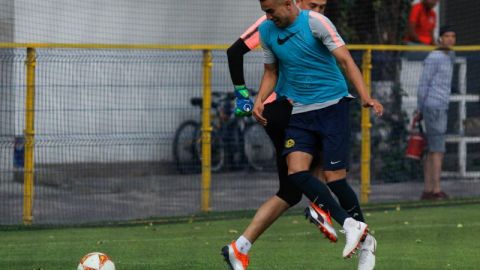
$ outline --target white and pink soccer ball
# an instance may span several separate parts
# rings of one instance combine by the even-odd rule
[[[79,264],[77,268],[77,270],[115,270],[115,268],[114,264],[110,258],[106,254],[98,252],[93,252],[86,255],[81,259]]]

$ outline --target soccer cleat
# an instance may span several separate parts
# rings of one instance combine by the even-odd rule
[[[366,238],[365,239],[361,244],[360,250],[359,253],[359,259],[358,270],[370,270],[374,269],[375,263],[375,255],[377,244],[376,240],[375,239],[371,234],[367,234]]]
[[[239,251],[236,246],[235,241],[232,242],[232,243],[222,248],[221,253],[224,257],[224,259],[230,268],[232,270],[246,270],[248,266],[249,262],[248,254],[244,254]]]
[[[343,258],[350,258],[356,251],[360,246],[361,242],[366,236],[368,232],[368,225],[362,222],[356,220],[352,218],[347,218],[344,223],[343,227],[345,231],[346,239],[346,244],[343,251]]]
[[[315,224],[326,237],[332,242],[337,242],[337,235],[332,223],[331,219],[329,214],[324,211],[319,207],[313,203],[309,203],[311,204],[305,209],[305,214],[306,218],[310,220],[311,223]]]
[[[235,97],[236,95],[235,104],[236,106],[234,110],[234,114],[237,116],[249,116],[252,114],[253,106],[254,105],[250,97],[250,94],[248,89],[244,86],[235,86]]]

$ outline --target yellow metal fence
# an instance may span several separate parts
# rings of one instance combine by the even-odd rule
[[[23,195],[23,224],[32,224],[34,217],[34,182],[36,169],[34,156],[35,150],[35,129],[36,71],[37,62],[36,53],[37,49],[60,49],[71,50],[75,49],[92,50],[121,50],[188,51],[202,51],[202,86],[202,91],[201,138],[202,159],[200,189],[200,212],[212,211],[212,200],[211,143],[212,129],[210,116],[212,96],[212,88],[218,85],[212,86],[212,69],[214,61],[212,51],[224,51],[227,46],[190,45],[186,46],[168,45],[126,45],[70,44],[18,44],[2,43],[0,48],[26,48],[25,104],[24,135],[25,141]],[[361,108],[360,126],[361,130],[360,148],[360,196],[362,203],[368,202],[371,191],[372,166],[371,113],[368,108]],[[350,51],[361,53],[361,67],[368,89],[372,92],[372,68],[374,64],[372,58],[372,52],[383,52],[387,51],[399,53],[403,51],[430,51],[434,47],[418,47],[370,45],[350,45]],[[476,67],[480,51],[480,46],[462,46],[455,49],[459,52],[471,52],[474,65]],[[222,83],[228,88],[229,79],[225,78]],[[160,212],[153,215],[161,215]],[[214,206],[214,210],[219,208]]]

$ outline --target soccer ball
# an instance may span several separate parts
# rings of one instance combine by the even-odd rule
[[[86,255],[81,259],[79,264],[77,268],[77,270],[115,270],[115,268],[114,264],[111,260],[106,254],[98,252],[94,252]]]

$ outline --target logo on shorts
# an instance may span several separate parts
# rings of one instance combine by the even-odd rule
[[[295,141],[293,139],[289,139],[287,140],[286,140],[285,144],[285,148],[290,148],[294,146],[295,145]]]

